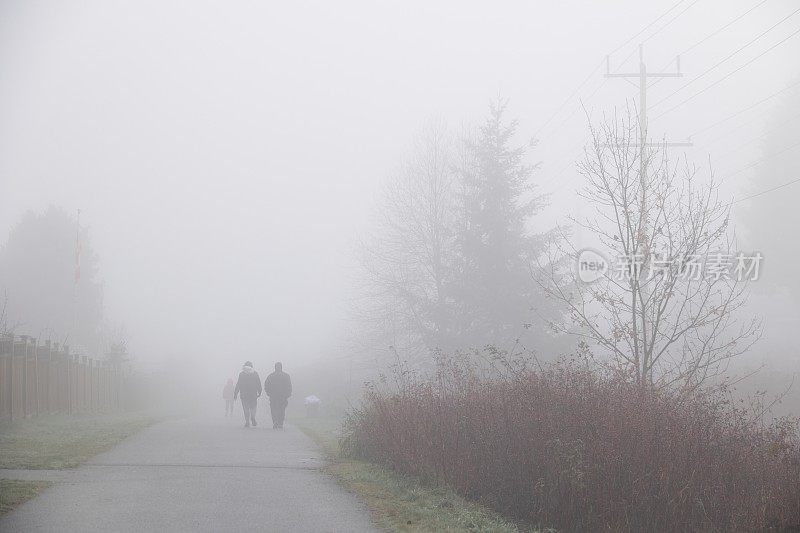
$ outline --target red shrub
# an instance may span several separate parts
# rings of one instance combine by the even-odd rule
[[[426,381],[402,372],[397,393],[382,392],[374,386],[367,389],[361,408],[352,413],[346,422],[343,449],[350,454],[376,461],[433,483],[443,483],[503,513],[525,521],[571,530],[687,531],[692,530],[790,530],[800,527],[800,452],[795,425],[786,419],[767,426],[752,421],[749,410],[734,407],[723,393],[682,397],[669,392],[641,389],[622,379],[566,365],[538,372],[521,367],[501,377],[481,378],[473,368],[443,360],[436,377]]]

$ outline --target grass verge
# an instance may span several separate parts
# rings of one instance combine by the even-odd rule
[[[0,469],[56,469],[73,468],[93,456],[109,449],[122,440],[154,422],[155,418],[145,414],[123,414],[56,416],[44,416],[0,425]]]
[[[475,503],[468,502],[449,489],[425,486],[417,481],[375,464],[341,457],[338,444],[340,420],[332,418],[308,418],[298,417],[291,421],[318,443],[333,461],[326,469],[331,474],[347,489],[359,495],[372,512],[376,523],[388,531],[406,532],[441,531],[449,532],[464,531],[489,531],[503,533],[531,531]]]
[[[139,414],[124,413],[124,414],[58,416],[45,416],[0,424],[0,469],[17,469],[32,470],[73,468],[95,455],[109,449],[124,439],[156,421],[155,417]],[[5,514],[28,499],[33,498],[48,486],[50,482],[0,479],[0,515]]]
[[[24,502],[34,497],[51,484],[45,481],[28,481],[4,479],[0,479],[0,515],[5,514]]]

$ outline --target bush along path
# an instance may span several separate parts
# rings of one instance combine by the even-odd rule
[[[370,509],[376,523],[387,531],[416,532],[465,531],[483,531],[497,533],[516,533],[522,531],[539,531],[534,528],[517,523],[475,502],[468,501],[449,488],[428,485],[416,479],[381,465],[341,455],[339,447],[342,425],[342,419],[331,417],[296,417],[292,421],[321,445],[332,461],[324,470],[336,478],[344,487],[358,495]]]
[[[429,380],[404,372],[397,377],[398,389],[391,392],[369,387],[360,408],[347,421],[343,444],[345,454],[377,463],[429,482],[448,485],[459,494],[482,503],[510,517],[565,530],[598,531],[794,530],[800,527],[800,450],[796,421],[784,420],[762,425],[755,410],[735,407],[723,391],[689,396],[663,390],[645,389],[619,377],[601,375],[580,367],[565,365],[537,371],[509,364],[503,373],[485,377],[471,365],[449,358],[441,361],[437,375]]]

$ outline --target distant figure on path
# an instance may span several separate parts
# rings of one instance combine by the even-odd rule
[[[229,378],[226,383],[223,390],[222,396],[225,401],[226,406],[225,409],[225,416],[227,417],[233,415],[234,397],[234,385],[233,380]]]
[[[306,407],[306,411],[307,417],[314,417],[318,415],[321,403],[321,400],[315,395],[310,395],[304,399],[304,403]]]
[[[274,428],[283,428],[285,416],[285,410],[288,404],[288,398],[291,396],[292,390],[291,380],[289,375],[282,371],[282,363],[278,362],[275,365],[275,371],[269,375],[265,381],[264,390],[270,399],[271,414]]]
[[[257,424],[255,417],[257,406],[257,400],[262,392],[262,388],[259,375],[254,371],[252,362],[247,361],[240,372],[234,393],[234,401],[241,392],[241,400],[245,421],[245,427],[256,426]]]

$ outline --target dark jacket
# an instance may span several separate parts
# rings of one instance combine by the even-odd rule
[[[269,396],[271,400],[275,399],[280,400],[288,399],[292,393],[292,388],[290,376],[286,373],[282,371],[275,371],[269,375],[265,381],[264,388],[265,393]]]
[[[259,375],[250,367],[244,367],[240,373],[237,382],[234,393],[234,399],[241,393],[241,397],[246,400],[255,400],[262,392],[262,388]]]

